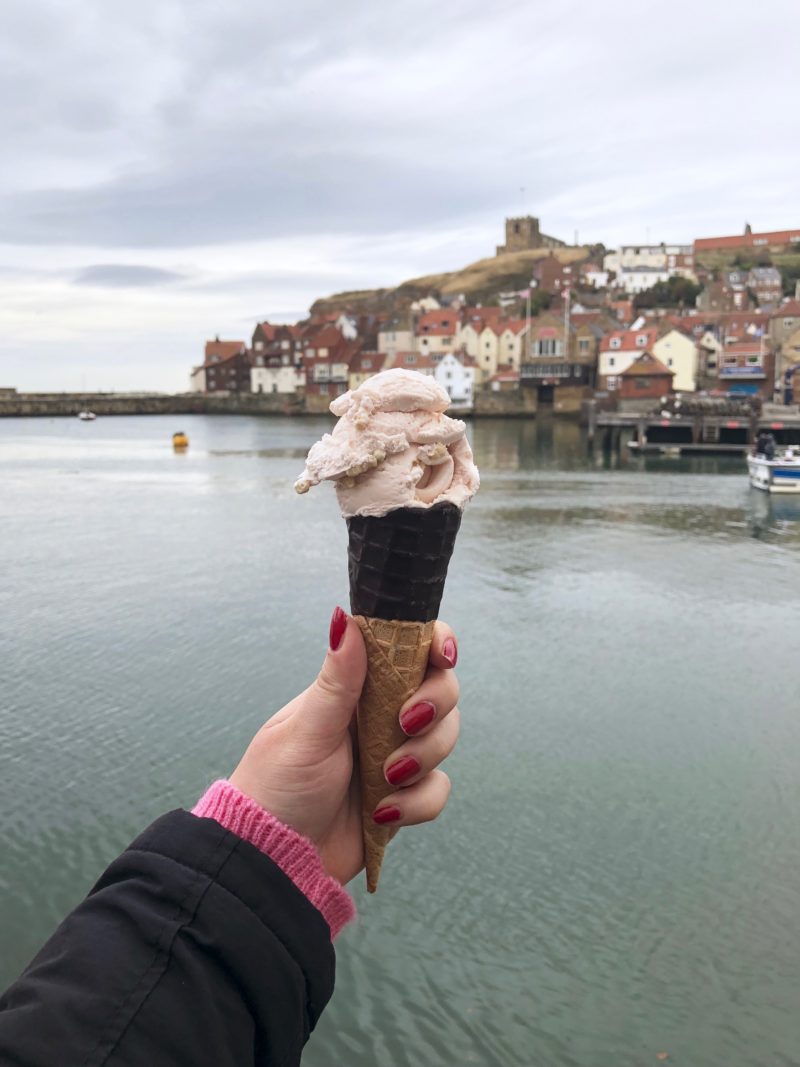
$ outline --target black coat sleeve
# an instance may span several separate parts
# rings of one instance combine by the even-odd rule
[[[300,1062],[301,1050],[333,990],[334,956],[327,924],[318,911],[269,858],[213,821],[176,810],[151,825],[107,870],[86,899],[65,920],[21,976],[0,999],[0,1063],[5,1067],[178,1067],[292,1067]]]

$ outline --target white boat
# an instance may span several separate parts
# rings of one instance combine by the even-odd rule
[[[800,453],[796,449],[788,448],[783,455],[770,459],[761,453],[748,456],[748,466],[750,486],[772,493],[782,493],[800,494]]]
[[[96,414],[91,411],[85,410],[78,413],[78,418],[83,421],[94,421],[96,418]]]

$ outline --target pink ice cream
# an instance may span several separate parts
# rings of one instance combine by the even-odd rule
[[[400,507],[426,507],[446,501],[462,508],[479,488],[479,477],[465,433],[465,423],[443,414],[451,401],[447,393],[434,379],[414,371],[394,369],[377,374],[332,402],[329,409],[340,418],[332,433],[326,435],[310,449],[303,474],[294,485],[299,494],[323,480],[333,480],[343,516],[380,516]]]

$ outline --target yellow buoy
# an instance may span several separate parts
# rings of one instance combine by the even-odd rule
[[[176,451],[181,451],[187,449],[189,445],[189,440],[187,436],[184,432],[180,431],[172,434],[172,440],[173,446]]]

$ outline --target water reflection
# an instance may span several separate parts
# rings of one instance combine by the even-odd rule
[[[751,488],[749,492],[748,509],[748,518],[752,536],[760,540],[790,539],[800,541],[800,495],[793,497],[774,495]]]

